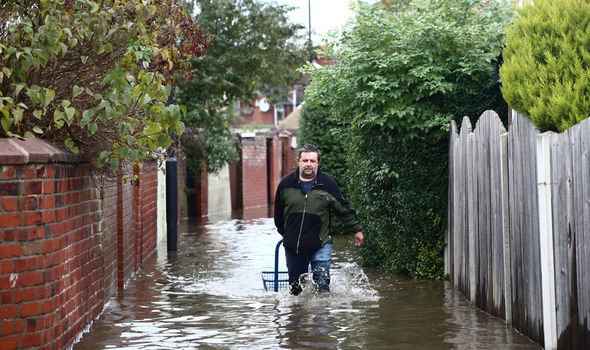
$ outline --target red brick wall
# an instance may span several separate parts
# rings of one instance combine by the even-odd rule
[[[187,165],[185,160],[183,156],[177,156],[176,159],[177,159],[178,187],[178,193],[179,211],[178,213],[179,219],[185,218],[189,216],[187,202],[187,196],[186,192],[187,186]]]
[[[241,110],[240,115],[239,125],[274,125],[274,106],[271,105],[270,109],[266,112],[261,112],[258,107],[249,107],[243,103]],[[284,108],[285,111],[284,116],[288,116],[293,110],[292,105],[285,105]],[[248,108],[252,108],[252,114],[246,114],[242,112]]]
[[[240,125],[274,125],[274,110],[272,106],[267,112],[261,112],[258,107],[251,107],[253,112],[253,113],[249,115],[244,113],[240,113]],[[242,110],[248,108],[245,106],[243,106]]]
[[[207,216],[208,212],[208,175],[206,167],[206,162],[202,160],[201,169],[201,173],[199,179],[195,182],[196,194],[196,217],[200,217]]]
[[[117,245],[117,181],[104,181],[102,184],[103,187],[102,192],[102,240],[103,244],[102,261],[102,265],[104,269],[103,283],[104,287],[103,300],[105,301],[116,294],[118,286],[117,283],[118,274]]]
[[[26,164],[15,166],[2,166],[0,180],[1,205],[0,210],[0,291],[1,295],[0,318],[0,342],[3,348],[26,348],[45,345],[55,348],[63,347],[87,326],[102,310],[103,280],[100,269],[99,230],[99,205],[98,192],[94,186],[87,166],[68,164]]]
[[[135,246],[134,205],[134,191],[132,183],[129,178],[123,178],[123,175],[119,175],[117,186],[117,238],[118,288],[123,290],[125,283],[135,270]],[[127,174],[132,174],[131,169],[125,169]]]
[[[242,163],[243,209],[256,208],[256,207],[267,206],[267,182],[266,159],[266,140],[264,136],[257,136],[254,138],[244,138],[242,141]]]
[[[296,169],[297,165],[297,157],[296,150],[292,149],[290,145],[291,145],[291,137],[281,137],[282,147],[282,163],[283,161],[282,167],[281,176],[284,176]]]
[[[149,165],[139,172],[137,185],[121,179],[96,183],[88,165],[76,158],[40,141],[17,141],[0,139],[0,349],[43,347],[58,349],[67,347],[73,340],[103,309],[105,301],[115,294],[117,286],[122,287],[143,260],[155,251],[156,231],[156,202],[157,174],[154,166]],[[138,237],[141,245],[136,249]],[[12,147],[19,142],[21,147]],[[135,210],[137,204],[142,210]],[[141,216],[135,220],[139,211]]]
[[[271,163],[271,170],[270,172],[271,176],[270,181],[271,197],[271,205],[273,205],[277,186],[281,178],[281,173],[282,161],[281,150],[282,148],[281,141],[278,137],[274,137],[269,145],[270,145],[271,149]]]
[[[139,265],[143,264],[143,261],[156,251],[157,239],[157,200],[158,172],[157,162],[144,163],[143,169],[137,172],[139,184],[136,187],[138,191],[136,209],[136,232],[139,233],[139,241],[137,245],[140,247],[139,252]]]

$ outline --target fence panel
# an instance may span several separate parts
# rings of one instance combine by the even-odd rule
[[[510,217],[512,296],[512,318],[513,326],[539,344],[544,345],[544,338],[542,318],[542,300],[540,259],[539,232],[536,172],[536,136],[538,132],[529,119],[516,113],[513,118],[513,122],[509,135],[509,161]]]
[[[574,229],[572,234],[574,238],[576,268],[571,274],[575,273],[574,288],[577,293],[578,303],[576,311],[577,321],[573,326],[576,333],[574,343],[580,349],[590,349],[590,272],[588,268],[590,264],[590,144],[589,136],[590,132],[590,119],[585,121],[573,127],[570,131],[572,148],[573,196]]]
[[[572,272],[575,268],[573,258],[572,230],[574,222],[573,212],[572,181],[572,151],[570,141],[570,132],[562,134],[555,135],[551,147],[551,180],[553,229],[555,285],[556,317],[556,333],[558,337],[558,348],[569,349],[573,348],[569,342],[571,337],[571,329],[567,329],[571,320],[571,307],[576,300],[572,300]]]
[[[473,189],[477,192],[477,200],[474,204],[477,208],[478,229],[476,235],[478,241],[475,259],[478,263],[477,272],[477,280],[476,305],[494,316],[505,318],[504,286],[503,223],[502,168],[502,152],[501,135],[506,132],[497,114],[492,111],[486,111],[479,119],[473,134],[474,151],[473,160],[477,170],[474,174],[476,184]]]

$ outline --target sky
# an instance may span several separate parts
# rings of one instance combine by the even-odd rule
[[[320,44],[322,38],[326,36],[330,30],[342,27],[353,14],[350,8],[350,4],[351,0],[311,0],[311,15],[312,41],[316,44]],[[293,22],[304,25],[307,31],[308,23],[308,0],[270,0],[267,2],[274,2],[278,4],[285,4],[295,8],[291,13]],[[372,3],[377,2],[374,0],[370,0],[366,2]]]

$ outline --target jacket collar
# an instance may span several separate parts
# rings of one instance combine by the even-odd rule
[[[301,181],[299,176],[299,172],[300,170],[298,166],[297,168],[293,173],[292,185],[294,186],[298,186]],[[323,181],[321,180],[323,176],[323,174],[319,168],[318,169],[315,179],[315,184],[313,185],[323,185]]]

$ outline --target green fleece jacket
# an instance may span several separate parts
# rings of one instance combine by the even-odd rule
[[[331,176],[318,170],[312,190],[306,194],[300,188],[299,169],[282,178],[276,192],[274,216],[275,224],[279,232],[283,237],[283,246],[296,254],[310,253],[320,248],[327,243],[331,242],[331,214],[333,213],[343,221],[346,233],[353,233],[361,231],[360,223],[355,212],[344,198],[336,183]]]

